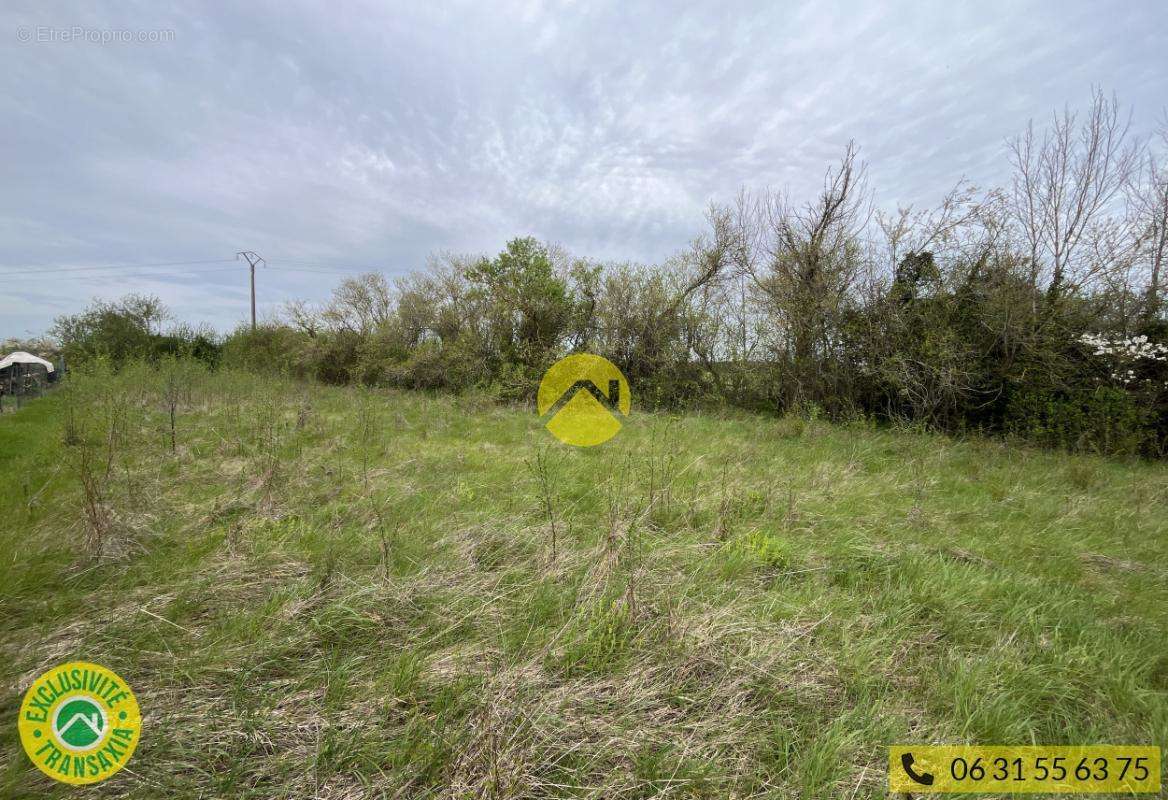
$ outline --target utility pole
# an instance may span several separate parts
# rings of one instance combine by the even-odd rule
[[[241,256],[248,262],[250,270],[251,302],[251,325],[253,333],[256,329],[256,305],[255,282],[255,267],[259,264],[266,264],[265,260],[253,251],[241,251],[237,253],[237,261]]]

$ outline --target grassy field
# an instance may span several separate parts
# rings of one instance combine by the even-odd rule
[[[614,441],[580,451],[552,440],[532,411],[466,398],[363,391],[176,369],[82,380],[0,419],[0,676],[0,797],[67,797],[79,792],[43,777],[22,754],[15,725],[20,696],[37,673],[77,658],[109,666],[131,682],[145,717],[142,743],[126,769],[85,796],[141,798],[576,797],[884,797],[888,745],[895,742],[1066,743],[1168,743],[1168,469],[897,431],[738,415],[633,415]],[[168,404],[176,403],[173,451]]]

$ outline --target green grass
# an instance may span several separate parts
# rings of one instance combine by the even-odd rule
[[[80,658],[111,667],[131,683],[144,713],[143,740],[127,769],[86,794],[107,797],[595,797],[882,797],[889,743],[1168,743],[1168,470],[1158,464],[1118,462],[905,432],[743,415],[633,415],[615,440],[580,451],[554,442],[531,411],[465,398],[340,389],[228,374],[184,373],[172,454],[162,375],[139,369],[117,378],[85,378],[0,419],[0,675],[0,797],[66,797],[78,791],[44,778],[21,753],[14,720],[31,678],[57,663]],[[99,478],[105,526],[97,538],[82,501],[80,452],[107,457],[109,420],[120,420],[108,478]],[[545,462],[557,532],[556,554],[533,465]]]

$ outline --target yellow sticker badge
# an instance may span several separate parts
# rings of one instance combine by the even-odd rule
[[[631,400],[628,382],[616,366],[601,356],[590,354],[573,354],[562,359],[547,370],[537,392],[537,409],[541,418],[547,417],[546,428],[559,440],[571,445],[583,447],[599,445],[613,437],[622,427],[621,419],[630,415]]]
[[[982,793],[1003,794],[1036,793],[1067,795],[1080,793],[1161,794],[1161,751],[1156,745],[921,745],[894,745],[889,748],[889,793]]]
[[[141,729],[141,715],[136,699],[127,684],[115,673],[99,665],[85,662],[73,662],[55,667],[39,676],[26,692],[19,713],[18,728],[23,747],[36,766],[49,777],[73,785],[92,784],[108,779],[126,764],[137,746]]]

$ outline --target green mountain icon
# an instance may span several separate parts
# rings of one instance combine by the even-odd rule
[[[58,711],[56,717],[56,732],[61,741],[73,748],[82,749],[89,747],[101,739],[104,722],[103,716],[99,708],[91,699],[79,698],[66,702]]]

